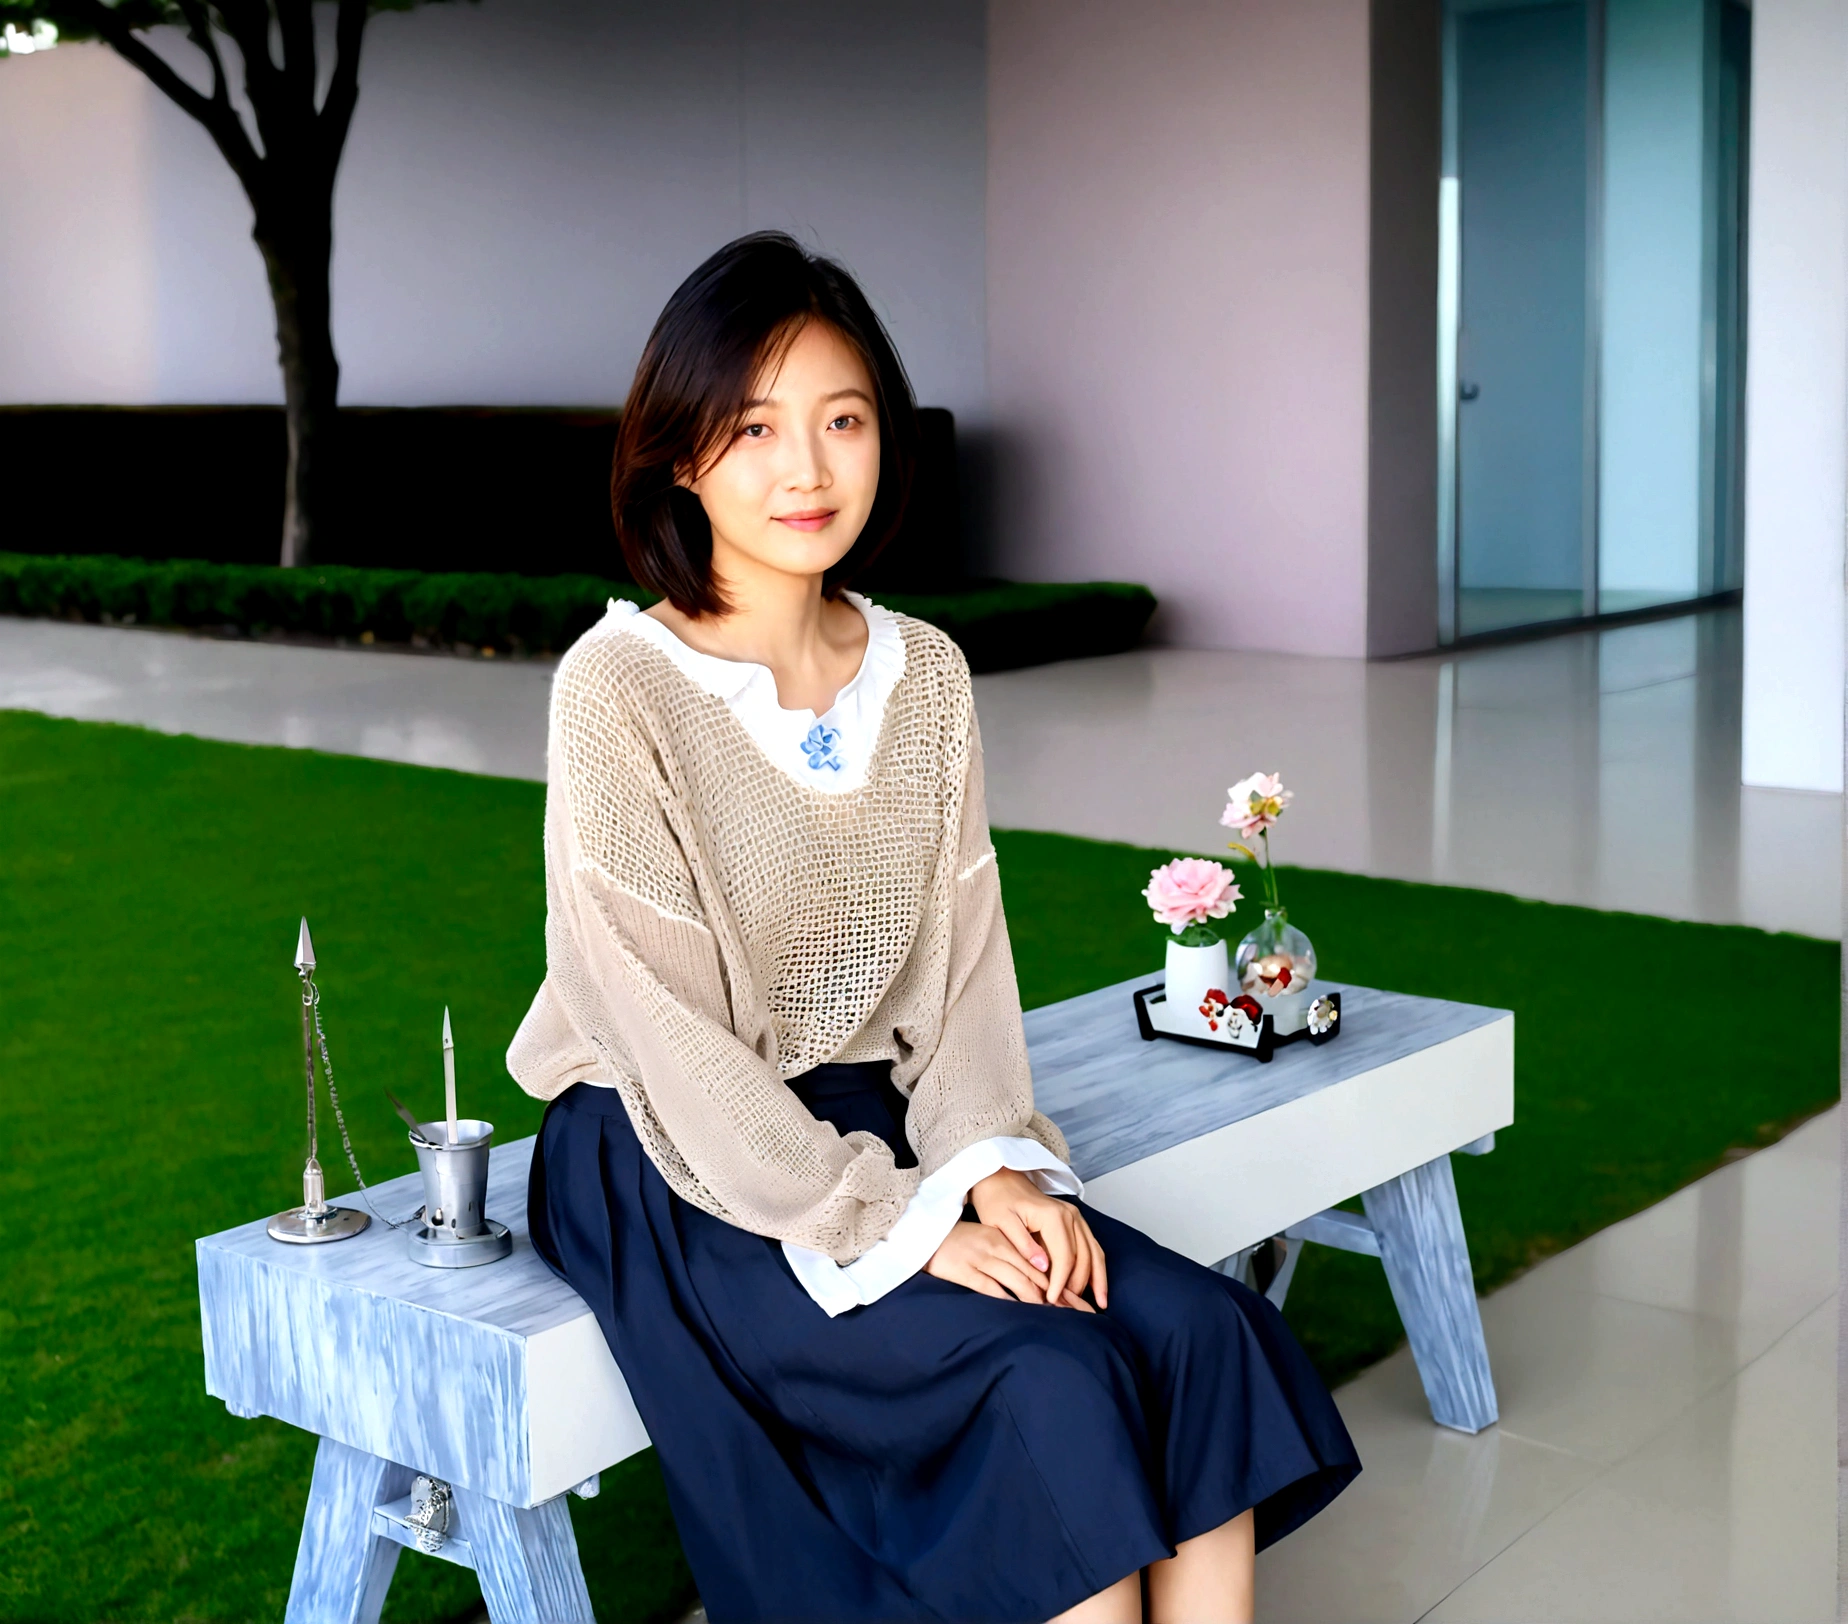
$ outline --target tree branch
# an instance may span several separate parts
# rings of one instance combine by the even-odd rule
[[[269,47],[271,16],[267,0],[213,0],[227,32],[232,36],[245,60],[246,76],[276,71]]]
[[[109,7],[96,0],[74,0],[74,8],[84,25],[92,29],[115,50],[130,61],[186,112],[204,124],[213,117],[212,100],[183,79],[173,68],[141,41],[131,29],[120,22]]]
[[[209,16],[200,0],[178,0],[179,7],[186,21],[190,40],[209,59],[213,72],[212,102],[226,108],[230,107],[227,73],[213,33]]]
[[[316,42],[311,0],[275,0],[276,13],[280,24],[283,80],[290,88],[298,114],[303,111],[312,117],[318,74]]]
[[[333,74],[320,117],[324,158],[331,166],[338,164],[358,97],[358,76],[364,30],[369,10],[368,0],[339,0],[336,27],[337,55]]]
[[[74,7],[82,22],[207,130],[254,201],[262,182],[262,161],[227,96],[207,96],[190,84],[100,0],[75,0]],[[218,69],[216,49],[209,53]]]
[[[304,159],[313,156],[314,115],[312,89],[305,99],[298,97],[287,66],[289,20],[282,18],[285,60],[279,67],[270,46],[277,19],[269,0],[211,0],[244,60],[244,88],[275,183],[286,189],[299,174]]]
[[[283,112],[282,75],[270,53],[271,14],[267,0],[213,0],[226,29],[237,46],[244,63],[244,86],[266,154],[274,155],[290,145],[289,132],[281,127],[280,116]]]

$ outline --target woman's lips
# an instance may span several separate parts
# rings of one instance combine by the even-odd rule
[[[777,521],[793,529],[810,532],[817,531],[827,524],[835,515],[837,510],[827,509],[819,509],[776,516]]]

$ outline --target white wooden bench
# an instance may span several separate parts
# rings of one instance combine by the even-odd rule
[[[197,1242],[207,1390],[240,1416],[274,1415],[321,1437],[286,1617],[294,1624],[377,1620],[401,1549],[418,1541],[407,1521],[413,1478],[422,1473],[452,1487],[458,1523],[437,1555],[476,1570],[493,1624],[592,1620],[565,1494],[595,1494],[599,1473],[649,1442],[593,1315],[532,1251],[524,1217],[531,1138],[494,1149],[487,1210],[514,1231],[512,1257],[474,1270],[430,1270],[408,1259],[401,1237],[376,1224],[354,1240],[318,1248],[282,1247],[266,1237],[263,1218]],[[1304,1241],[1380,1256],[1437,1421],[1474,1432],[1497,1416],[1448,1153],[1486,1150],[1513,1115],[1513,1016],[1503,1011],[1343,987],[1343,1035],[1325,1046],[1290,1045],[1269,1064],[1138,1035],[1130,993],[1153,975],[1030,1012],[1025,1019],[1040,1106],[1065,1130],[1089,1201],[1196,1260],[1240,1272],[1255,1245],[1287,1235],[1288,1260],[1269,1288],[1279,1298]],[[381,1213],[407,1214],[420,1198],[414,1173],[374,1188]],[[1366,1215],[1333,1210],[1359,1195]]]

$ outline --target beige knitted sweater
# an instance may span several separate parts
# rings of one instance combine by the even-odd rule
[[[930,624],[900,616],[906,665],[889,698],[864,786],[838,795],[808,788],[776,767],[725,704],[612,614],[562,660],[552,690],[545,831],[547,976],[508,1053],[509,1070],[527,1093],[548,1100],[581,1079],[615,1083],[640,1141],[668,1185],[689,1202],[738,1226],[849,1262],[886,1234],[924,1177],[968,1145],[998,1135],[1029,1135],[1065,1159],[1063,1136],[1034,1106],[1019,1000],[985,811],[980,747],[967,665],[957,645]],[[810,1114],[783,1081],[823,1061],[894,1060],[893,1082],[911,1098],[906,1128],[921,1167],[898,1170],[888,1146],[866,1131],[842,1135]]]

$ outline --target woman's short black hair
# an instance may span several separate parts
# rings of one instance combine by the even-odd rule
[[[675,482],[679,474],[701,472],[721,455],[742,423],[751,384],[764,366],[778,361],[808,320],[826,321],[857,351],[872,377],[880,438],[880,475],[869,519],[848,553],[824,575],[824,594],[832,599],[882,550],[899,528],[914,476],[918,442],[916,408],[908,378],[885,330],[852,276],[841,265],[807,251],[786,233],[759,232],[734,240],[705,261],[671,296],[650,335],[620,420],[612,477],[612,506],[616,532],[633,578],[691,616],[725,612],[728,607],[713,580],[711,528],[698,497]]]

